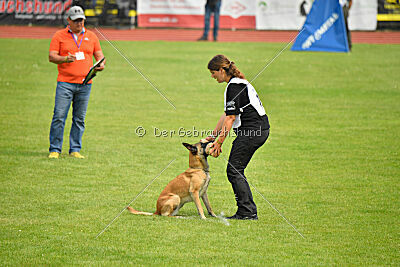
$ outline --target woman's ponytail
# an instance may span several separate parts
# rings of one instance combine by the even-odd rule
[[[209,61],[208,65],[208,69],[210,70],[219,71],[221,68],[224,69],[228,76],[235,77],[243,79],[245,79],[245,78],[244,74],[240,72],[240,71],[236,66],[234,62],[229,60],[226,56],[222,55],[216,55]]]

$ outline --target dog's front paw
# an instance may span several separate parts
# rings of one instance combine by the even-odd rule
[[[209,213],[209,215],[213,217],[217,217],[217,215],[213,213]]]

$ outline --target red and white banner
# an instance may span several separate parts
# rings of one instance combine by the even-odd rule
[[[0,24],[45,24],[58,25],[63,23],[63,15],[65,12],[71,5],[73,1],[71,0],[0,0]]]
[[[204,28],[204,17],[206,0],[138,0],[138,27],[173,27],[196,28]],[[256,1],[252,0],[222,0],[222,4],[220,14],[220,28],[239,29],[254,29],[256,21],[255,17],[256,11]],[[211,28],[213,24],[213,18],[210,23]]]
[[[222,0],[220,16],[220,28],[231,29],[290,30],[297,30],[301,28],[310,10],[314,0]],[[204,16],[206,0],[138,0],[138,27],[171,27],[194,28],[200,28],[204,27]],[[353,1],[353,5],[350,11],[349,22],[349,26],[351,30],[376,30],[377,0],[364,0],[362,1]],[[213,22],[211,19],[210,25],[212,28]]]

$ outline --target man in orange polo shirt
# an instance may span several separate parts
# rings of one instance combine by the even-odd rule
[[[91,81],[86,85],[81,85],[84,79],[89,70],[93,65],[93,55],[96,61],[104,57],[99,41],[96,35],[84,27],[84,23],[86,18],[81,7],[77,6],[72,6],[68,12],[68,25],[65,29],[57,31],[51,40],[49,52],[49,61],[58,65],[58,73],[54,112],[50,132],[50,139],[49,158],[59,158],[62,149],[63,137],[65,123],[69,109],[72,103],[73,112],[72,113],[73,119],[70,134],[70,147],[69,152],[70,156],[77,158],[85,158],[80,154],[82,138],[85,127],[84,122],[88,104],[91,88]],[[101,71],[105,68],[104,62],[95,70]]]

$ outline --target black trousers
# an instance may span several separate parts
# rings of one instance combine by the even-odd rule
[[[252,193],[244,173],[244,171],[256,150],[264,144],[268,138],[269,134],[269,129],[267,130],[259,130],[256,135],[248,134],[243,130],[243,135],[239,133],[233,143],[229,158],[229,162],[227,166],[227,177],[232,186],[238,207],[237,214],[246,216],[250,215],[257,214],[257,208],[255,202],[254,204]]]

